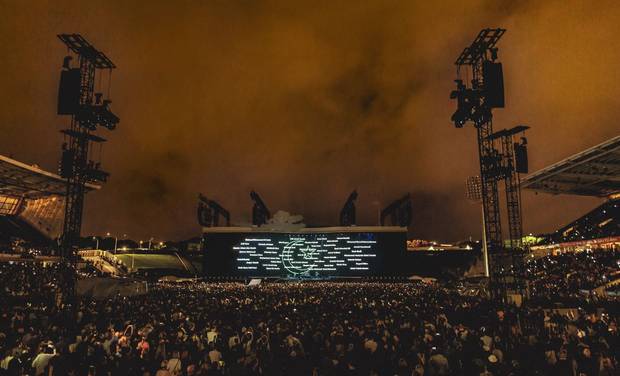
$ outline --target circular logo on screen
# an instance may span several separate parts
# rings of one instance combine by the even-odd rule
[[[313,268],[317,265],[315,264],[316,256],[316,249],[314,249],[308,245],[302,240],[293,240],[285,245],[281,254],[281,258],[283,266],[288,272],[295,275],[308,273]]]

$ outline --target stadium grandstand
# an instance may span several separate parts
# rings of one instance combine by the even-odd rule
[[[545,244],[532,247],[532,251],[544,253],[551,251],[567,251],[600,248],[618,249],[620,245],[620,136],[616,136],[600,144],[555,163],[528,176],[521,182],[524,188],[539,192],[597,197],[602,198],[605,202],[588,213],[560,228],[553,233],[548,235]]]
[[[30,243],[40,245],[49,244],[61,234],[64,210],[64,198],[66,187],[66,181],[58,175],[44,170],[35,165],[26,164],[5,156],[0,155],[0,248],[5,251],[14,240],[23,240]],[[86,184],[86,192],[101,188],[97,185]]]

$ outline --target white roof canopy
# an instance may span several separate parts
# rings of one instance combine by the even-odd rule
[[[23,163],[5,156],[0,155],[0,195],[6,195],[34,199],[52,195],[64,196],[66,192],[66,180],[56,174],[51,173],[34,166]],[[100,186],[86,183],[86,190],[100,189]]]
[[[601,197],[607,197],[620,192],[620,135],[609,140],[565,159],[528,176],[522,181],[522,187],[537,191],[555,194],[570,194]]]

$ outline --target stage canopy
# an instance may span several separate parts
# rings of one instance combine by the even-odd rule
[[[557,194],[570,194],[600,197],[608,197],[620,193],[620,135],[609,140],[551,165],[528,176],[522,182],[522,187],[536,191]]]

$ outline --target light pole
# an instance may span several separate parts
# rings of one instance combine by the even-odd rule
[[[123,238],[121,239],[125,240],[127,236],[127,234],[123,234]],[[126,250],[127,248],[126,244],[122,249]],[[115,251],[116,249],[116,244],[115,246]]]
[[[99,241],[98,237],[95,237],[94,235],[93,240],[97,241],[96,242],[96,250],[100,249],[99,248]]]
[[[476,203],[481,205],[482,219],[482,248],[484,269],[484,273],[485,277],[489,278],[489,261],[487,243],[486,224],[486,220],[482,197],[482,184],[481,180],[479,176],[472,176],[467,178],[466,185],[467,191],[466,193],[467,197],[471,202]]]
[[[481,204],[482,216],[482,240],[484,263],[485,275],[488,279],[490,275],[489,270],[489,261],[487,244],[486,233],[486,220],[484,212],[484,208]]]
[[[115,238],[114,249],[114,254],[118,253],[117,252],[117,247],[118,239],[115,235],[114,238]],[[108,233],[107,231],[106,236],[111,237],[111,235],[109,231]]]

